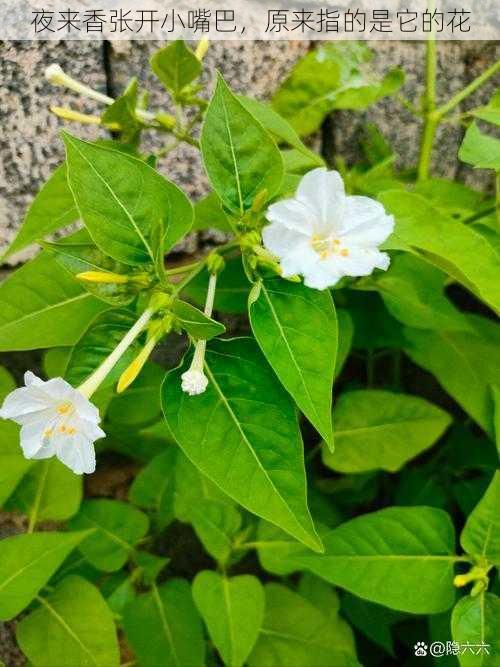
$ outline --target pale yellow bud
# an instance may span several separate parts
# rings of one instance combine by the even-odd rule
[[[195,53],[196,58],[201,62],[206,54],[208,50],[209,46],[209,40],[205,38],[204,38],[199,41]]]
[[[51,106],[50,111],[60,118],[66,120],[78,122],[84,124],[101,124],[101,119],[97,116],[90,115],[82,113],[66,108],[55,106]]]
[[[54,85],[65,85],[67,76],[62,69],[59,64],[51,64],[46,68],[45,73],[45,77],[48,82]]]
[[[83,272],[76,275],[77,279],[89,282],[111,284],[124,284],[129,282],[129,276],[119,274],[111,272],[87,271],[88,272]]]
[[[145,346],[137,356],[122,374],[119,379],[117,386],[117,393],[121,393],[127,389],[135,380],[141,371],[144,365],[148,359],[153,349],[157,342],[155,338],[151,338],[146,344]]]

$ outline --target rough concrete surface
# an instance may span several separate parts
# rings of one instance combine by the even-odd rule
[[[49,112],[50,103],[95,113],[97,105],[46,83],[43,77],[44,67],[55,61],[76,78],[104,92],[117,95],[133,74],[151,91],[151,107],[169,109],[168,96],[149,69],[149,58],[160,43],[136,42],[115,42],[105,46],[97,42],[61,42],[55,43],[5,42],[0,45],[0,120],[2,128],[0,143],[0,249],[6,246],[21,223],[27,206],[42,183],[62,158],[63,152],[57,131],[66,124]],[[218,68],[237,91],[244,91],[261,99],[271,94],[293,64],[311,45],[304,42],[213,42],[206,57],[206,73]],[[356,159],[359,137],[363,124],[368,120],[376,123],[393,144],[403,166],[414,165],[418,154],[418,122],[396,99],[388,98],[364,113],[340,112],[334,114],[331,132],[323,135],[329,155],[343,154],[350,163]],[[494,43],[447,42],[439,44],[439,64],[438,93],[441,100],[458,90],[498,57],[500,50]],[[402,66],[407,76],[402,95],[416,104],[423,90],[424,44],[416,42],[372,42],[375,53],[373,67],[381,73],[394,66]],[[484,186],[487,175],[457,164],[456,156],[463,132],[460,126],[447,124],[439,131],[433,162],[437,174],[447,177],[459,177],[473,185]],[[161,162],[160,169],[195,198],[200,196],[208,189],[199,154],[189,146],[182,146]],[[492,91],[493,81],[466,103],[485,103]],[[162,138],[151,133],[146,139],[145,148],[159,148]],[[78,126],[78,135],[85,137],[97,136],[96,128]],[[184,245],[187,251],[195,249],[193,241]]]

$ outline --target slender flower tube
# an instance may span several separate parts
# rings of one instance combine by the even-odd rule
[[[141,316],[120,342],[116,348],[94,372],[87,380],[78,387],[78,391],[85,397],[90,398],[129,347],[143,330],[155,312],[150,308],[145,310]]]
[[[24,456],[29,459],[44,459],[55,456],[76,474],[90,473],[94,472],[96,463],[95,457],[94,442],[106,435],[99,425],[101,420],[98,409],[89,399],[112,369],[122,355],[144,328],[154,313],[154,309],[148,309],[141,316],[115,349],[86,381],[76,389],[60,377],[44,381],[28,371],[24,376],[25,386],[14,390],[6,397],[0,409],[0,418],[13,420],[21,426],[20,443]]]
[[[188,370],[182,374],[181,378],[182,382],[181,386],[183,391],[192,396],[204,393],[208,385],[208,379],[204,373],[204,360],[206,348],[206,340],[198,340],[195,345],[195,349],[192,361]],[[217,276],[215,273],[210,275],[204,312],[207,317],[211,317],[214,303]]]
[[[66,74],[58,64],[50,64],[45,71],[45,77],[48,82],[57,86],[65,87],[83,96],[94,100],[109,106],[114,103],[114,99],[91,88],[85,85]],[[155,119],[155,114],[141,109],[136,109],[136,116],[146,123],[152,123]]]

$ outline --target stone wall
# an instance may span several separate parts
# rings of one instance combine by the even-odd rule
[[[95,88],[114,96],[121,90],[131,75],[135,75],[152,90],[151,105],[156,108],[165,107],[167,96],[149,70],[148,59],[159,43],[138,41],[101,44],[97,42],[61,42],[55,43],[5,42],[0,45],[0,122],[2,129],[0,143],[0,250],[7,245],[22,220],[26,207],[39,187],[62,158],[63,150],[57,133],[64,123],[48,111],[50,104],[67,105],[82,111],[95,112],[95,104],[46,84],[43,75],[44,68],[51,62],[59,62],[67,72]],[[235,89],[262,98],[268,97],[293,64],[310,46],[308,42],[221,42],[212,44],[206,59],[207,66],[219,68]],[[403,165],[414,165],[418,152],[418,122],[395,99],[387,99],[365,113],[337,112],[322,133],[323,148],[330,157],[339,151],[350,161],[355,160],[360,129],[367,119],[376,122],[394,145]],[[438,92],[443,99],[462,87],[499,56],[499,47],[492,43],[448,42],[439,45],[439,66]],[[425,45],[417,42],[373,42],[375,53],[374,67],[382,72],[395,65],[403,66],[408,76],[402,95],[416,103],[422,91]],[[199,196],[206,190],[206,182],[197,153],[189,147],[182,147],[160,164],[162,170],[192,195]],[[434,162],[438,175],[457,177],[478,184],[484,177],[457,163],[456,156],[463,130],[454,124],[442,127],[436,146]],[[491,84],[474,97],[474,103],[485,101],[491,93]],[[78,127],[79,136],[93,137],[98,133],[94,127]],[[159,137],[150,137],[150,147],[158,146]]]

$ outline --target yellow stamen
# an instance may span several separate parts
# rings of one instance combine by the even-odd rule
[[[69,413],[72,409],[72,404],[70,403],[63,403],[58,406],[57,410],[59,414],[65,414]]]
[[[349,250],[345,248],[341,250],[340,253],[341,256],[345,257],[349,256]]]
[[[51,428],[46,430],[45,430],[43,434],[44,438],[48,438],[52,436],[53,434],[53,429]]]
[[[68,435],[74,435],[76,433],[76,429],[72,427],[68,428],[67,431]]]

